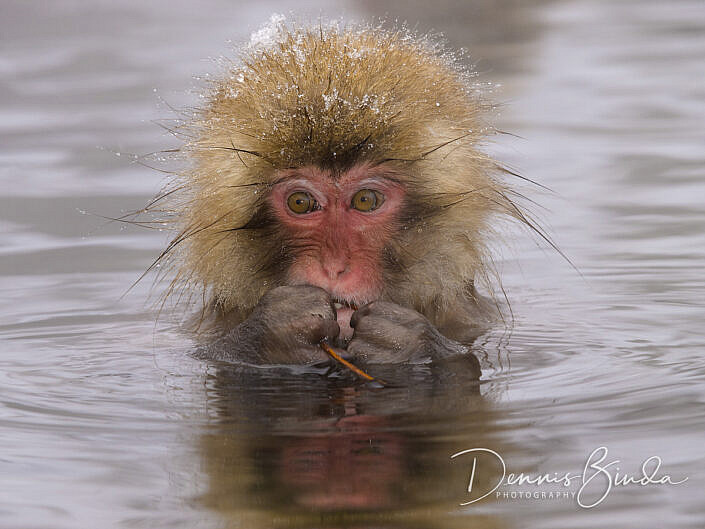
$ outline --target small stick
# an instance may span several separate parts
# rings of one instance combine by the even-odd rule
[[[356,366],[346,360],[333,350],[333,349],[325,340],[320,343],[320,347],[330,356],[337,361],[347,368],[366,380],[376,382],[384,386],[387,384],[381,380],[374,377],[368,374]]]

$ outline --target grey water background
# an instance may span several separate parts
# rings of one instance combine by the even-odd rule
[[[693,527],[705,526],[705,365],[705,4],[700,1],[435,1],[263,2],[1,1],[0,11],[0,528],[215,527]],[[175,144],[152,120],[173,117],[164,100],[175,107],[198,103],[193,76],[217,72],[213,59],[241,42],[273,13],[293,11],[314,20],[320,15],[360,21],[379,15],[444,32],[453,46],[466,46],[484,81],[499,83],[492,96],[503,104],[494,123],[516,136],[495,136],[487,148],[508,165],[555,191],[525,188],[544,208],[534,209],[581,274],[526,232],[510,235],[497,257],[515,318],[511,330],[499,325],[475,345],[485,371],[478,392],[457,376],[441,381],[421,375],[412,388],[377,391],[347,383],[291,374],[230,372],[189,358],[190,337],[166,317],[159,321],[148,302],[149,278],[121,297],[165,244],[166,234],[108,223],[85,211],[111,216],[142,207],[163,185],[163,175],[131,162],[126,153],[149,153]],[[491,497],[463,507],[471,461],[449,457],[464,448],[487,447],[501,454],[510,472],[580,473],[590,453],[602,445],[624,474],[638,475],[642,462],[654,455],[663,460],[659,474],[688,480],[683,484],[616,487],[596,508],[581,509],[574,499]],[[479,461],[476,487],[490,488],[498,474],[496,461]],[[503,486],[498,491],[575,491],[577,486]]]

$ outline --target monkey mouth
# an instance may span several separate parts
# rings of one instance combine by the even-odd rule
[[[356,304],[352,302],[342,299],[334,299],[333,302],[334,306],[336,310],[340,310],[344,308],[348,308],[353,310],[354,312],[358,308]]]
[[[352,336],[353,330],[350,326],[350,319],[354,311],[357,310],[357,305],[350,301],[339,299],[334,299],[333,304],[336,311],[337,321],[340,328],[340,333],[339,337],[344,341],[349,340]]]

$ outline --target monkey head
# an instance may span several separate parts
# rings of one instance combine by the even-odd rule
[[[490,220],[495,215],[520,215],[501,179],[501,167],[478,148],[480,143],[492,130],[483,120],[489,106],[472,74],[432,39],[416,37],[404,30],[386,30],[379,27],[295,27],[279,23],[272,41],[243,49],[240,59],[228,65],[226,75],[212,83],[204,104],[180,130],[189,138],[181,150],[190,161],[168,192],[177,232],[165,255],[171,256],[176,273],[168,293],[178,288],[201,294],[208,311],[246,317],[265,293],[276,286],[308,284],[325,288],[349,320],[350,308],[381,299],[416,309],[434,322],[474,295],[473,284],[490,276],[487,242],[493,230]]]

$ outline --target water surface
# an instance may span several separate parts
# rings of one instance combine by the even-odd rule
[[[187,7],[166,2],[4,2],[0,10],[0,453],[0,528],[155,527],[557,527],[703,527],[705,423],[704,311],[705,198],[705,7],[700,1],[583,1],[475,3],[357,2],[308,4],[307,14],[361,18],[386,14],[445,32],[453,46],[467,46],[484,80],[502,84],[493,93],[503,104],[496,125],[519,136],[495,136],[486,148],[516,169],[555,191],[524,188],[546,208],[535,210],[580,273],[529,234],[511,232],[497,257],[515,318],[511,327],[497,326],[474,346],[484,368],[481,385],[458,374],[410,370],[408,386],[378,391],[348,379],[272,371],[251,372],[203,363],[188,356],[192,341],[167,316],[155,324],[148,279],[121,297],[164,246],[166,234],[113,225],[83,211],[112,216],[141,207],[161,187],[163,175],[130,162],[128,153],[148,153],[174,144],[151,120],[172,116],[161,98],[176,106],[197,102],[192,76],[218,71],[210,58],[228,52],[228,39],[239,42],[274,12],[298,8],[298,3],[262,2],[253,5],[211,0]],[[512,492],[576,491],[577,486],[501,486],[500,493],[465,507],[471,459],[451,454],[481,446],[500,453],[512,473],[580,473],[591,451],[603,445],[624,474],[637,474],[643,460],[659,455],[663,473],[687,481],[679,485],[618,487],[599,506],[583,510],[573,498],[512,498]],[[478,461],[474,493],[491,488],[501,468],[491,458]]]

